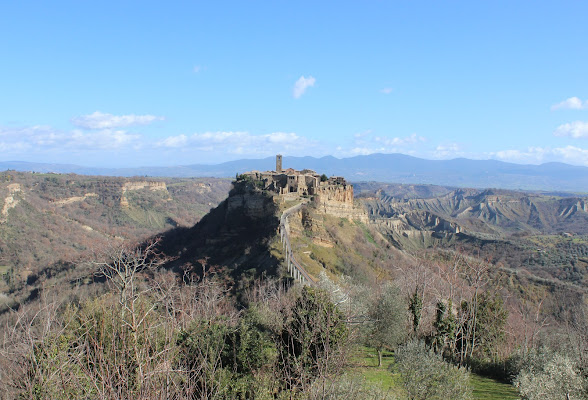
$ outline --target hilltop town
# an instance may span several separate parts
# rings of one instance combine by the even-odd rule
[[[328,178],[325,174],[321,175],[310,169],[306,169],[299,171],[290,168],[282,169],[282,155],[278,154],[276,157],[276,166],[275,171],[264,171],[266,172],[253,171],[244,173],[243,176],[248,177],[255,181],[263,182],[263,189],[274,192],[279,195],[285,195],[290,193],[294,193],[300,196],[316,195],[328,188],[341,187],[350,193],[350,200],[353,201],[353,187],[347,183],[343,177],[334,177]]]
[[[252,171],[241,174],[239,179],[252,181],[263,190],[276,196],[276,200],[299,197],[311,197],[317,206],[325,212],[340,217],[351,219],[366,219],[367,215],[354,207],[353,186],[342,177],[337,176],[329,177],[309,169],[295,170],[291,168],[283,169],[282,164],[282,155],[278,154],[276,158],[276,166],[274,171]]]

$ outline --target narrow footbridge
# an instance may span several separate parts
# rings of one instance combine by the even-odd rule
[[[292,249],[289,234],[289,228],[288,217],[299,210],[302,206],[308,202],[307,200],[301,203],[287,209],[283,213],[280,219],[280,223],[279,230],[285,254],[288,271],[293,278],[302,284],[311,285],[315,285],[314,281],[301,265],[295,258]]]

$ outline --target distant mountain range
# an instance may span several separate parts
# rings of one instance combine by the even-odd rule
[[[431,184],[458,187],[520,189],[525,190],[564,191],[579,193],[588,193],[588,167],[574,166],[562,163],[547,163],[539,165],[524,165],[491,160],[473,160],[461,158],[450,160],[428,160],[401,154],[373,154],[341,159],[330,156],[320,158],[308,157],[283,157],[283,168],[310,169],[329,175],[343,176],[351,182],[370,181],[420,184]],[[72,173],[87,175],[176,177],[233,177],[238,173],[254,170],[262,171],[275,169],[275,158],[269,157],[262,159],[244,159],[213,165],[198,164],[166,167],[110,168],[97,168],[63,164],[49,164],[12,161],[0,162],[0,170],[11,169],[21,171]]]

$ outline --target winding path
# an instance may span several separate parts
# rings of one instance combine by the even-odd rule
[[[295,258],[293,254],[289,236],[289,228],[288,217],[295,212],[297,212],[302,206],[308,202],[308,199],[304,199],[301,203],[287,209],[283,212],[280,220],[280,227],[279,229],[282,242],[286,256],[286,260],[288,271],[294,279],[300,282],[301,284],[314,285],[314,281],[301,265]]]

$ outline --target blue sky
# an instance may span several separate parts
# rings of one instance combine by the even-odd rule
[[[126,166],[214,163],[242,158],[258,158],[275,154],[348,157],[361,154],[397,152],[430,159],[475,158],[537,164],[554,160],[588,167],[588,2],[582,1],[351,1],[212,1],[22,1],[4,1],[0,6],[0,161],[17,160],[117,167]]]

